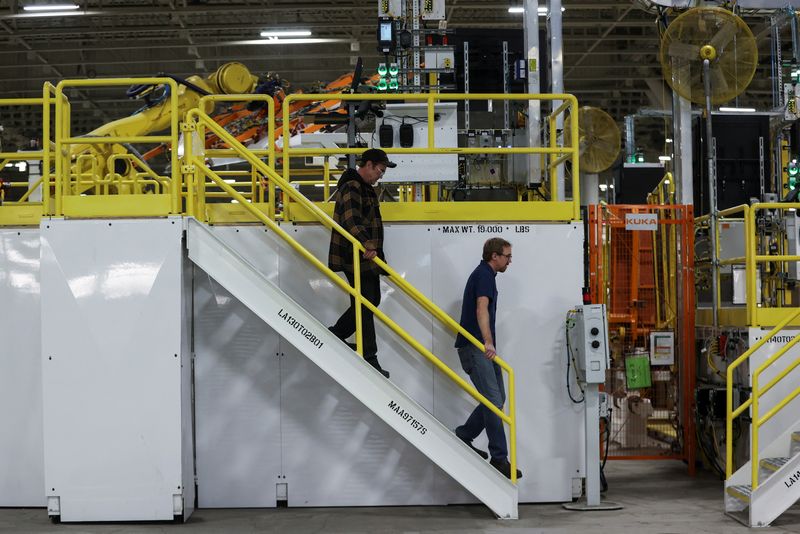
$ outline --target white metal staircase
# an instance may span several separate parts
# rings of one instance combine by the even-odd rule
[[[751,527],[766,527],[800,499],[800,430],[800,423],[788,430],[772,442],[762,451],[759,463],[759,482],[754,492],[750,483],[752,466],[749,461],[738,469],[725,483],[725,510],[728,515]]]
[[[187,246],[190,259],[230,292],[307,357],[477,498],[483,502],[500,518],[515,520],[518,516],[518,490],[516,486],[475,453],[432,415],[405,393],[368,364],[308,312],[296,303],[202,224],[193,219],[187,219]]]

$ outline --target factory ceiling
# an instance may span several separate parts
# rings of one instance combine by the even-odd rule
[[[69,16],[43,17],[22,9],[37,0],[3,0],[0,5],[0,98],[38,97],[46,80],[55,83],[64,78],[150,76],[163,72],[185,77],[195,74],[208,75],[225,62],[241,61],[255,73],[273,72],[290,81],[294,87],[307,88],[320,81],[329,81],[352,69],[355,56],[362,56],[368,69],[374,69],[381,58],[376,50],[377,3],[369,0],[76,0],[81,8]],[[581,104],[602,107],[618,121],[643,108],[670,109],[671,96],[662,80],[658,59],[659,11],[647,1],[564,0],[563,25],[564,90],[577,96]],[[522,31],[522,15],[508,12],[509,6],[521,4],[520,0],[447,0],[447,28],[456,31],[495,30],[498,44],[504,35]],[[744,18],[758,38],[760,59],[756,76],[737,104],[773,109],[771,63],[771,22],[783,23],[784,57],[792,54],[788,26],[778,15],[767,12],[745,12]],[[123,87],[91,93],[90,98],[74,107],[74,131],[85,130],[134,111],[141,104],[128,100]],[[260,32],[267,28],[308,28],[314,37],[333,41],[315,44],[269,45],[261,42]],[[39,118],[26,111],[1,108],[0,124],[23,137],[39,128]]]

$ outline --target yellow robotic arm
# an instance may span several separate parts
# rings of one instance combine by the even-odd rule
[[[200,99],[203,95],[199,90],[208,94],[246,94],[253,91],[258,80],[245,65],[237,62],[231,62],[222,66],[215,72],[206,78],[192,76],[178,86],[178,107],[182,119],[190,109],[198,108]],[[72,177],[79,177],[77,182],[81,184],[74,193],[81,193],[94,186],[94,180],[84,179],[94,174],[92,167],[97,168],[97,177],[106,180],[116,174],[124,176],[133,171],[125,158],[112,158],[112,156],[126,154],[131,151],[126,147],[118,144],[109,145],[99,144],[78,144],[71,147],[72,168]],[[168,129],[171,120],[169,98],[127,117],[107,123],[88,133],[85,137],[122,137],[141,136]],[[205,112],[212,111],[213,104],[207,102]],[[79,157],[87,154],[93,156],[89,158]]]

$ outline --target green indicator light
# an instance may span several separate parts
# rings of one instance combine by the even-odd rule
[[[379,63],[377,70],[377,73],[382,77],[386,76],[387,72],[387,67],[385,63]]]
[[[397,91],[399,87],[399,84],[397,78],[391,78],[388,84],[388,89],[393,91]]]
[[[644,163],[644,158],[643,154],[639,153],[641,154],[637,154],[636,158],[638,163]]]
[[[798,173],[800,173],[800,165],[798,165],[797,161],[798,160],[794,159],[788,164],[787,168],[788,174],[790,178],[790,182],[792,182],[792,179],[798,176]],[[790,185],[790,189],[795,187]]]
[[[377,85],[377,89],[380,91],[386,91],[387,89],[387,83],[386,79],[382,78],[383,79],[380,79]]]
[[[398,75],[399,71],[399,67],[397,63],[391,63],[388,68],[388,72],[390,76],[395,77]]]

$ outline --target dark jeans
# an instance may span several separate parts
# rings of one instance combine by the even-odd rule
[[[505,400],[504,382],[501,368],[492,361],[487,359],[482,351],[472,345],[457,349],[464,371],[468,374],[476,389],[498,408],[502,410]],[[485,429],[489,442],[489,452],[492,459],[505,460],[508,455],[506,438],[502,420],[482,404],[479,404],[470,415],[465,423],[454,431],[457,436],[470,442],[474,439]]]
[[[362,307],[362,337],[365,360],[377,354],[377,348],[373,313],[367,307]],[[356,304],[354,296],[350,296],[350,307],[343,313],[334,326],[329,329],[340,339],[345,340],[356,332]],[[361,273],[361,294],[370,302],[377,307],[381,302],[380,283],[379,274]],[[350,273],[344,273],[352,288],[354,285],[354,275]]]

